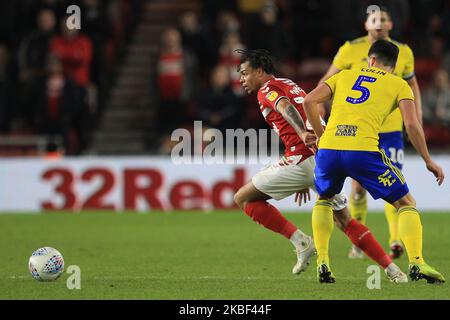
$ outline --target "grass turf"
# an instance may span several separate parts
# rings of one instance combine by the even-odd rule
[[[441,285],[428,285],[424,280],[404,285],[392,285],[381,270],[381,289],[369,290],[366,285],[368,265],[375,264],[369,260],[350,260],[346,257],[349,247],[348,239],[336,228],[332,237],[330,251],[332,269],[338,281],[334,284],[319,284],[316,279],[315,263],[303,274],[295,277],[290,273],[296,259],[289,241],[259,226],[243,214],[236,212],[184,212],[170,213],[152,212],[147,214],[100,212],[85,212],[80,214],[66,213],[50,213],[38,215],[0,215],[0,299],[274,299],[450,299],[450,289],[448,283]],[[30,254],[36,249],[43,246],[53,246],[64,254],[66,270],[69,265],[78,265],[81,269],[81,290],[68,290],[65,282],[70,275],[65,273],[56,282],[36,282],[28,272],[27,264]],[[424,212],[421,217],[424,228],[424,252],[426,260],[446,276],[450,278],[450,214]],[[386,221],[383,214],[369,213],[368,225],[383,246],[387,247],[388,234]],[[311,235],[311,215],[306,213],[298,214],[290,213],[285,216]],[[397,263],[404,271],[407,267],[407,260],[404,255]]]

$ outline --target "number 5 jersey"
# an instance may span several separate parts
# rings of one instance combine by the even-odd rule
[[[346,150],[375,151],[379,150],[378,144],[379,134],[383,123],[387,116],[397,109],[399,102],[404,99],[414,100],[413,92],[407,82],[403,79],[373,66],[372,68],[361,68],[341,71],[325,81],[333,93],[333,99],[330,117],[325,131],[320,140],[319,148],[323,149]]]

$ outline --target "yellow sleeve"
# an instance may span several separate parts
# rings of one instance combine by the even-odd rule
[[[401,83],[401,86],[399,86],[400,89],[397,98],[397,106],[401,100],[405,100],[406,99],[415,101],[414,100],[414,96],[413,92],[411,88],[406,81],[403,80]]]
[[[336,87],[336,83],[338,78],[341,73],[341,72],[335,74],[323,82],[328,85],[328,86],[331,90],[333,94],[334,94]]]
[[[340,47],[332,62],[333,65],[340,70],[349,69],[351,68],[350,55],[350,43],[347,41],[345,44]]]
[[[402,77],[404,80],[408,80],[414,77],[415,73],[414,66],[414,57],[413,53],[411,49],[408,45],[405,45],[405,57],[406,61],[404,71],[403,69]]]

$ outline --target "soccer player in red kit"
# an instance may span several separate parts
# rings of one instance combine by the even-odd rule
[[[304,194],[298,192],[314,187],[314,178],[315,160],[314,156],[316,137],[307,127],[308,123],[302,104],[306,94],[299,86],[289,79],[274,78],[275,69],[273,60],[266,50],[257,50],[237,50],[242,56],[238,71],[241,76],[240,80],[244,89],[249,93],[258,91],[258,100],[262,114],[267,122],[279,135],[286,149],[285,154],[279,161],[265,168],[255,175],[252,180],[238,190],[234,197],[235,202],[243,211],[255,221],[268,229],[280,234],[289,239],[294,246],[297,257],[297,262],[292,271],[295,275],[306,270],[311,258],[316,252],[312,238],[299,229],[282,215],[278,209],[266,201],[270,199],[280,200],[295,193],[297,197]],[[345,194],[341,192],[333,197],[332,201],[335,220],[338,227],[349,237],[352,242],[385,269],[387,275],[391,281],[398,283],[407,281],[406,275],[395,265],[376,240],[368,228],[350,217]],[[334,282],[334,276],[319,277],[319,282]],[[323,275],[323,271],[317,274]]]

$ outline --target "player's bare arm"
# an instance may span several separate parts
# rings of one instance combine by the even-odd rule
[[[318,138],[322,136],[324,129],[321,123],[319,112],[317,104],[322,103],[326,101],[331,99],[332,95],[332,92],[328,85],[324,83],[320,83],[317,87],[306,96],[303,104],[305,112],[310,123],[312,127]]]
[[[417,118],[414,105],[414,101],[410,100],[402,100],[399,104],[399,108],[401,111],[406,130],[409,138],[414,147],[422,157],[426,164],[428,170],[434,174],[439,185],[443,184],[444,178],[444,173],[441,167],[440,167],[432,160],[427,147],[423,130]]]
[[[341,70],[337,68],[334,64],[331,64],[328,70],[324,76],[319,80],[318,84],[319,84],[330,78],[332,76],[336,74],[341,71]],[[324,116],[326,112],[326,108],[324,103],[318,103],[318,107],[321,114]]]
[[[423,125],[423,113],[422,108],[421,95],[419,85],[417,81],[417,79],[414,75],[414,77],[410,79],[407,81],[411,88],[413,92],[415,99],[415,103],[414,101],[417,118],[420,124]]]
[[[300,114],[296,108],[290,103],[288,99],[281,99],[276,106],[277,111],[280,112],[283,117],[294,129],[304,142],[306,146],[310,147],[314,145],[316,141],[316,136],[313,134],[307,131],[305,124]]]
[[[322,83],[323,82],[332,76],[336,74],[341,71],[341,70],[337,68],[334,64],[331,64],[328,70],[324,76],[320,79],[318,84]]]

